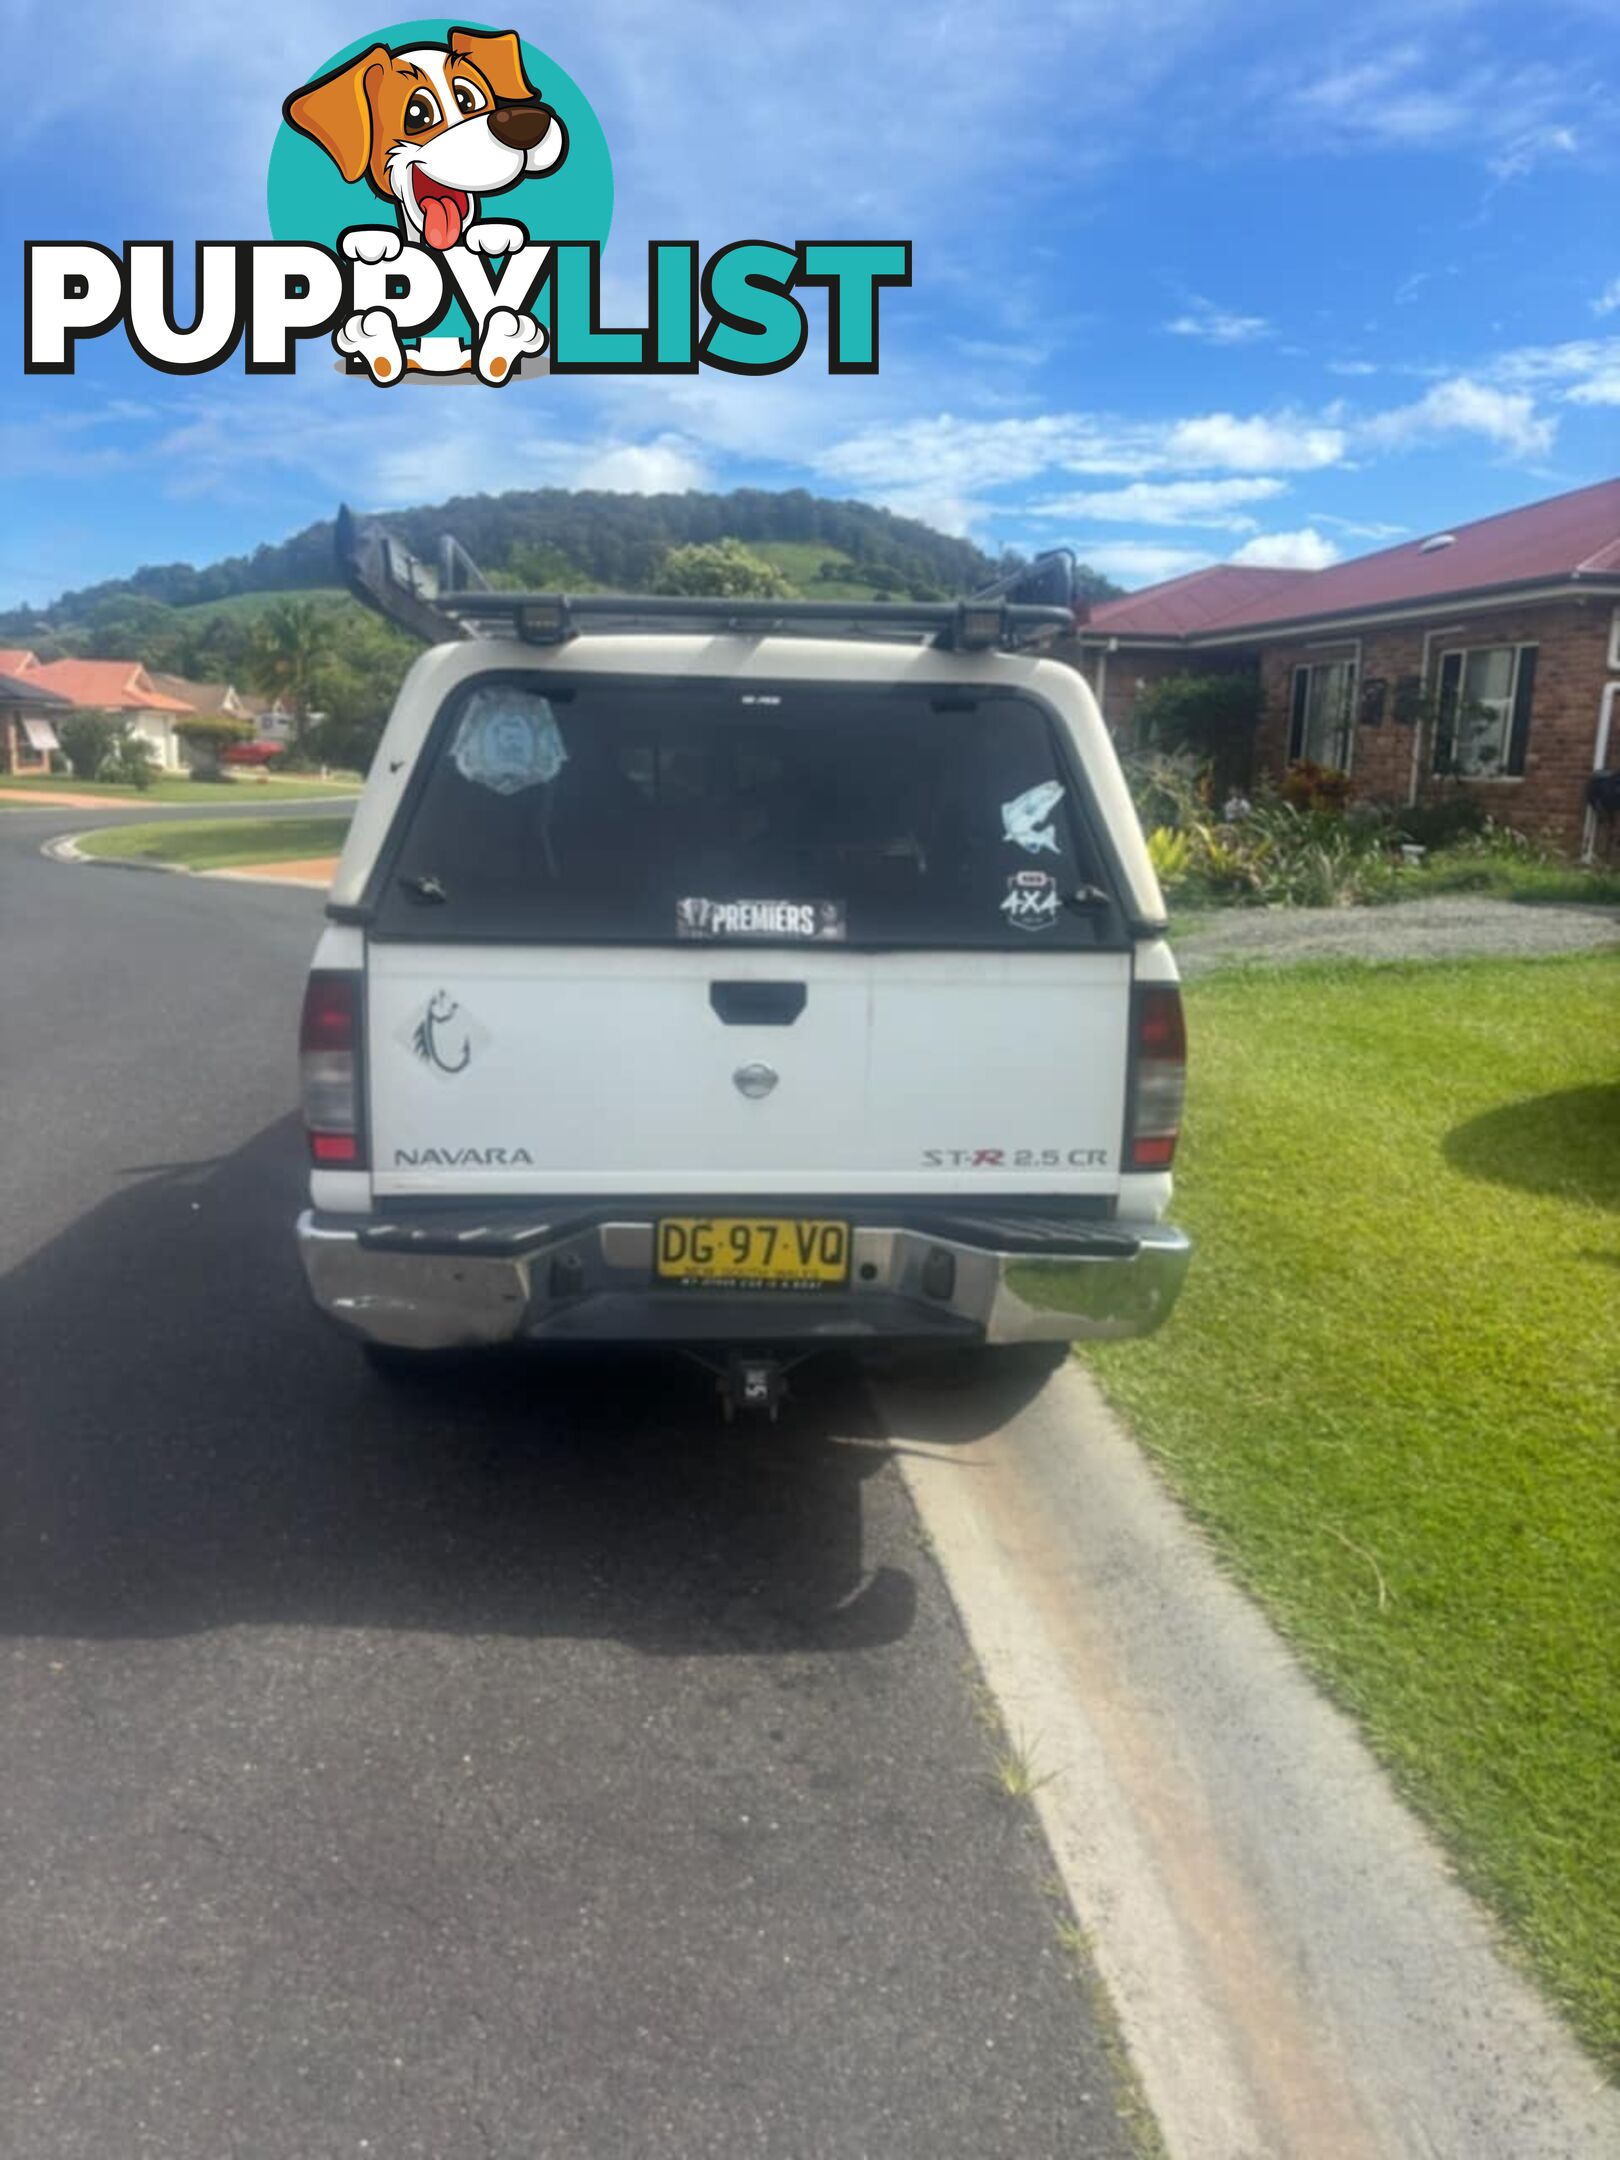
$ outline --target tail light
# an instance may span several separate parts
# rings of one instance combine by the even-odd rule
[[[1137,984],[1132,995],[1132,1061],[1125,1164],[1127,1170],[1158,1170],[1170,1168],[1174,1157],[1184,1103],[1186,1054],[1185,1030],[1180,990],[1176,984]]]
[[[303,1113],[312,1163],[326,1167],[365,1168],[367,1160],[361,1117],[360,1045],[361,976],[356,972],[317,969],[309,975],[303,1006],[300,1034],[300,1069]]]

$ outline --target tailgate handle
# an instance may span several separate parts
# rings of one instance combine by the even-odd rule
[[[786,981],[737,980],[711,982],[708,1001],[717,1016],[725,1025],[791,1026],[800,1016],[808,999],[805,983]]]

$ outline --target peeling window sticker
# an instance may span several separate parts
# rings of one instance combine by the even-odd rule
[[[831,901],[795,902],[751,899],[722,901],[693,897],[676,901],[676,933],[680,939],[706,939],[728,937],[785,938],[827,942],[843,942],[846,932],[844,903]]]
[[[544,697],[512,688],[488,687],[476,690],[468,700],[451,751],[452,761],[465,780],[506,796],[537,785],[548,786],[556,780],[569,756],[552,706]]]
[[[1010,925],[1032,932],[1053,928],[1058,918],[1060,899],[1057,881],[1051,874],[1040,870],[1024,870],[1010,874],[1006,894],[999,907]]]
[[[1065,791],[1061,783],[1048,781],[1031,788],[1002,806],[1004,838],[1027,853],[1060,852],[1060,844],[1050,819]]]

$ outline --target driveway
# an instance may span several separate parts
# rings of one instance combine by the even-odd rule
[[[1254,962],[1274,964],[1321,959],[1384,961],[1538,956],[1620,943],[1620,909],[1612,906],[1513,902],[1481,896],[1437,896],[1376,907],[1275,909],[1233,907],[1195,916],[1174,942],[1181,971],[1190,977],[1223,965]]]

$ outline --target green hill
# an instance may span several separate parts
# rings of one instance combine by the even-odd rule
[[[828,598],[947,596],[980,585],[1000,567],[973,544],[864,503],[822,499],[803,490],[645,495],[543,489],[454,498],[442,504],[381,514],[380,521],[420,554],[431,555],[440,534],[450,531],[487,571],[502,572],[517,553],[527,562],[544,561],[551,581],[584,589],[641,590],[651,585],[669,548],[732,538],[773,561],[803,595]],[[128,576],[65,593],[44,610],[18,609],[0,615],[0,641],[37,645],[58,632],[76,649],[85,651],[84,634],[106,650],[103,634],[162,624],[148,607],[179,611],[194,631],[219,618],[244,621],[274,596],[331,594],[333,575],[333,523],[324,519],[283,542],[200,568],[185,563],[144,566]],[[1116,589],[1088,572],[1085,587],[1094,598]]]

